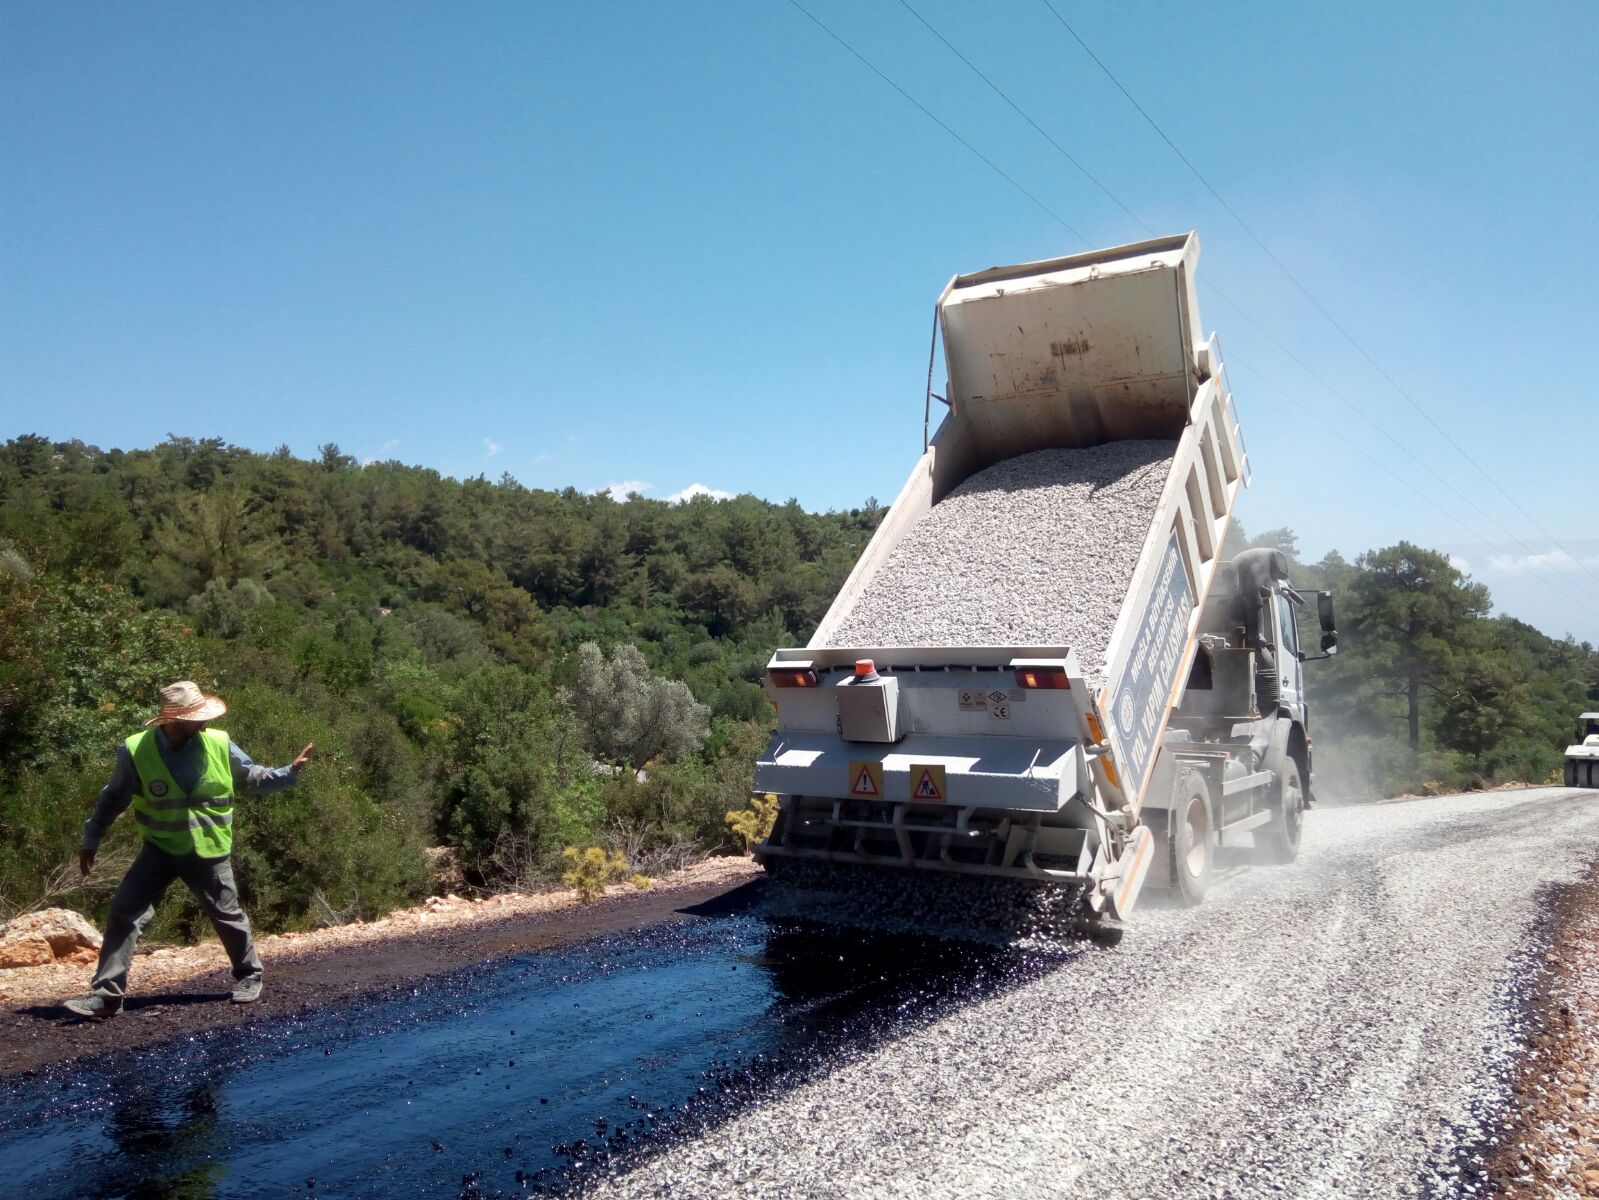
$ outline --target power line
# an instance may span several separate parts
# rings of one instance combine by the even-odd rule
[[[1458,514],[1424,493],[1411,482],[1346,435],[1335,425],[1318,414],[1312,406],[1300,400],[1281,385],[1266,376],[1251,363],[1230,354],[1226,365],[1241,367],[1282,398],[1290,402],[1312,420],[1370,462],[1396,483],[1402,486],[1467,532],[1474,539],[1482,539],[1481,532],[1465,522]],[[1591,607],[1586,598],[1579,598],[1565,592],[1557,592],[1558,597],[1569,602],[1586,617],[1591,615]]]
[[[1552,544],[1565,552],[1576,565],[1599,583],[1599,572],[1589,567],[1567,549],[1451,435],[1448,429],[1423,408],[1324,305],[1206,178],[1061,14],[1051,0],[1040,0],[1058,22],[1176,156],[1276,267],[1377,373],[1458,453]]]
[[[1050,207],[1006,172],[947,124],[923,105],[905,89],[863,56],[851,45],[796,0],[787,1],[844,49],[969,151],[1009,183],[1040,209],[1085,243],[1089,240]]]
[[[1153,236],[1155,232],[1145,223],[1103,183],[1072,155],[986,75],[905,0],[899,0],[900,4],[1022,118],[1060,154],[1137,224]],[[1083,242],[1089,240],[1078,233]]]
[[[1080,241],[1091,246],[1089,239],[968,141],[797,0],[787,1],[848,53]],[[1465,504],[1506,535],[1532,557],[1536,552],[1406,446],[1306,364],[1232,299],[1211,283],[1206,286],[1235,310],[1284,354],[1343,404],[1380,432],[1384,437],[1457,496]],[[1151,230],[1134,212],[1069,154],[993,82],[979,70],[905,0],[899,0],[903,6],[1020,115],[1070,162],[1147,232]],[[1455,513],[1450,517],[1481,540],[1490,541],[1484,534],[1463,523]],[[1551,580],[1536,571],[1532,572],[1549,585],[1564,585],[1565,580]],[[1589,602],[1585,596],[1576,601],[1587,609]],[[1560,593],[1567,601],[1576,599],[1571,593]],[[1407,480],[1405,486],[1421,495]]]
[[[1456,497],[1531,557],[1537,553],[1497,518],[1440,473],[1290,350],[1246,310],[1208,279],[1205,286],[1236,311],[1279,350],[1345,406],[1367,423]],[[1154,231],[1124,202],[1072,155],[1033,118],[906,0],[899,0],[900,4],[974,74],[1047,141],[1068,162],[1110,199],[1139,226],[1152,235]],[[1565,587],[1565,579],[1558,579],[1558,584]],[[1538,574],[1547,584],[1553,581]],[[1080,240],[1088,240],[1074,230]],[[865,59],[855,51],[857,58]]]
[[[1301,410],[1306,416],[1370,462],[1387,476],[1452,521],[1474,538],[1480,537],[1480,533],[1454,512],[1423,492],[1407,479],[1345,434],[1334,424],[1317,413],[1313,406],[1295,397],[1293,393],[1258,370],[1252,364],[1230,354],[1225,362],[1228,367],[1240,367],[1254,376],[1269,389]]]
[[[1285,356],[1352,412],[1370,425],[1404,455],[1418,465],[1458,499],[1524,551],[1531,557],[1536,557],[1537,552],[1467,494],[1462,491],[1363,410],[1262,326],[1250,313],[1213,285],[1208,285],[1210,291],[1225,302]],[[1552,578],[1533,569],[1533,574],[1547,584],[1567,587],[1567,581],[1557,575]],[[1578,601],[1586,608],[1592,608],[1592,601],[1584,594],[1567,591],[1562,593],[1566,598]],[[1490,540],[1480,533],[1476,535],[1486,541]]]

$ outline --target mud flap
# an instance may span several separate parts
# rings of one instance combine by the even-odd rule
[[[1119,920],[1125,920],[1134,909],[1155,856],[1153,835],[1148,825],[1140,825],[1127,840],[1122,857],[1121,878],[1106,881],[1110,888],[1107,907],[1110,915]]]

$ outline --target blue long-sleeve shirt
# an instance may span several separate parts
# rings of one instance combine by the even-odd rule
[[[113,774],[101,792],[93,813],[85,823],[82,850],[95,851],[112,823],[129,805],[138,787],[138,777],[129,751],[124,743],[118,747]],[[295,785],[296,773],[291,766],[271,768],[259,766],[230,739],[229,750],[235,794],[265,795],[283,791]],[[172,747],[163,728],[155,728],[157,749],[173,779],[185,793],[192,792],[204,771],[205,761],[201,738],[192,735],[180,750]]]

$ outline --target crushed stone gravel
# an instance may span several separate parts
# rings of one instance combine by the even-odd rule
[[[1517,1022],[1529,984],[1524,955],[1534,939],[1545,887],[1578,879],[1599,846],[1599,805],[1549,788],[1314,811],[1298,864],[1223,873],[1202,907],[1188,911],[1145,901],[1118,950],[1081,949],[1028,983],[954,1011],[862,1054],[823,1077],[745,1108],[725,1124],[599,1183],[593,1194],[611,1197],[1008,1197],[1029,1194],[1104,1198],[1481,1196],[1492,1190],[1488,1163],[1505,1131],[1520,1044]]]
[[[1080,449],[1045,449],[1002,461],[966,479],[918,521],[868,583],[828,640],[836,646],[1066,645],[1075,650],[1088,681],[1102,686],[1105,653],[1177,447],[1173,440],[1131,440]]]

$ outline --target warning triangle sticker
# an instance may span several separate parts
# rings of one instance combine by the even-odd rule
[[[868,766],[863,764],[860,769],[851,788],[851,794],[855,796],[878,798],[881,794],[877,784]]]
[[[932,770],[925,767],[920,770],[920,776],[913,793],[913,798],[919,800],[940,801],[944,799],[942,792],[934,778]]]

